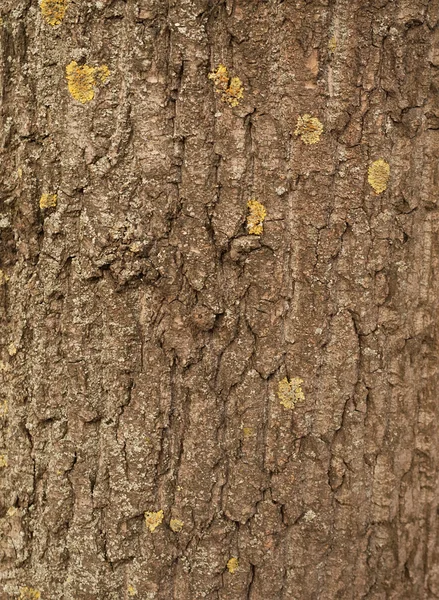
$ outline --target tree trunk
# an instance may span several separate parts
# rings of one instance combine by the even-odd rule
[[[438,315],[439,0],[70,0],[2,0],[1,13],[0,366],[0,598],[55,600],[232,600],[439,599],[438,503]]]

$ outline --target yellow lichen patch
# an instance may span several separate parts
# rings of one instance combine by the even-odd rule
[[[5,417],[8,415],[8,400],[6,399],[2,402],[0,402],[0,418]]]
[[[0,467],[7,467],[8,465],[8,459],[6,455],[0,455]]]
[[[8,347],[8,353],[10,356],[14,356],[16,355],[18,350],[17,349],[16,345],[14,343],[10,343]]]
[[[9,277],[3,272],[5,271],[0,270],[0,286],[4,285],[9,281]]]
[[[8,517],[12,517],[15,516],[18,511],[16,507],[11,506],[7,511],[7,515]]]
[[[56,207],[57,203],[57,194],[42,194],[41,198],[40,199],[39,205],[41,209],[45,209],[52,208]]]
[[[313,117],[309,114],[305,114],[298,117],[295,133],[296,136],[300,136],[301,140],[306,144],[314,144],[318,142],[323,131],[323,126],[321,122],[315,117]]]
[[[211,72],[208,76],[214,83],[216,92],[221,94],[221,99],[232,107],[238,106],[239,102],[243,97],[244,88],[243,87],[242,82],[239,77],[235,76],[230,78],[227,68],[222,64],[220,64],[215,71]]]
[[[131,584],[129,584],[127,590],[128,596],[133,597],[137,595],[138,593],[136,588]]]
[[[250,427],[243,427],[242,429],[244,438],[248,438],[254,435],[254,429]]]
[[[227,89],[229,82],[229,77],[227,68],[223,64],[219,64],[216,70],[208,74],[208,78],[213,80],[217,93],[223,92]]]
[[[170,522],[170,526],[171,530],[177,533],[181,531],[184,525],[184,523],[182,520],[176,519],[171,519]]]
[[[368,181],[371,186],[377,194],[379,194],[386,190],[388,183],[390,172],[390,165],[381,158],[372,163],[369,167],[368,172]]]
[[[68,0],[41,0],[40,5],[41,11],[47,23],[53,26],[59,25],[62,21],[65,15],[68,3]]]
[[[243,97],[243,93],[244,89],[240,78],[235,76],[231,78],[229,86],[225,93],[226,98],[224,99],[228,102],[230,106],[234,107],[238,106],[239,102]]]
[[[337,47],[337,41],[335,36],[333,36],[329,39],[328,44],[328,50],[332,53],[334,53]]]
[[[263,231],[263,222],[265,218],[267,213],[265,208],[258,200],[252,199],[247,202],[247,206],[250,212],[247,218],[247,226],[249,234],[261,235]]]
[[[66,68],[66,75],[69,91],[73,97],[81,103],[85,103],[91,101],[94,97],[95,76],[94,75],[96,69],[87,65],[80,66],[73,60]]]
[[[33,588],[27,587],[22,587],[20,590],[20,595],[19,600],[39,600],[41,597],[41,593],[37,590]]]
[[[283,406],[288,409],[293,409],[296,403],[305,400],[305,397],[301,387],[303,380],[297,377],[291,379],[289,382],[286,377],[280,381],[278,387],[278,396]]]
[[[145,512],[145,519],[146,525],[152,533],[161,523],[162,523],[164,515],[163,510],[160,510],[156,512]]]
[[[22,178],[23,174],[23,169],[20,167],[18,167],[17,170],[17,174],[20,180]]]
[[[73,98],[84,104],[92,100],[95,94],[95,88],[99,82],[103,83],[106,81],[110,74],[108,67],[104,65],[100,67],[91,67],[87,65],[79,65],[73,60],[66,68],[66,75],[69,91]]]
[[[238,568],[239,564],[239,562],[237,558],[235,557],[231,557],[227,563],[227,567],[228,571],[232,574],[235,573]]]
[[[96,68],[96,75],[102,83],[105,83],[107,79],[108,79],[110,75],[110,71],[108,67],[106,65],[102,65],[101,67]]]

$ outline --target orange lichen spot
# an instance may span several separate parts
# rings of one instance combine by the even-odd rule
[[[306,144],[314,144],[318,142],[323,131],[323,126],[321,122],[316,117],[312,117],[310,114],[305,114],[298,117],[296,128],[294,132],[296,136],[300,136],[301,140]]]
[[[267,214],[265,207],[258,201],[254,199],[247,201],[247,206],[250,212],[247,218],[247,226],[249,234],[260,235],[263,233],[263,222]]]
[[[56,207],[57,203],[57,194],[46,194],[48,193],[42,195],[39,203],[40,209],[45,209],[52,208]]]
[[[0,270],[0,286],[4,285],[9,281],[9,277],[3,272],[5,271]]]
[[[164,515],[163,510],[160,510],[156,512],[144,512],[146,525],[152,533],[161,523],[162,523]]]
[[[378,195],[387,189],[388,182],[390,174],[390,166],[384,159],[380,158],[372,163],[369,167],[368,172],[368,181],[371,186]]]
[[[182,520],[176,519],[171,519],[170,522],[170,529],[176,533],[180,532],[183,529],[184,523]]]
[[[79,65],[73,60],[66,68],[66,75],[69,91],[73,98],[84,104],[94,99],[95,91],[95,87],[100,83],[105,83],[110,74],[108,67],[104,65],[100,67],[91,67],[87,65]]]
[[[18,350],[15,344],[14,343],[10,343],[8,347],[8,353],[10,356],[14,356],[16,355]]]
[[[37,590],[33,588],[27,587],[22,587],[20,590],[20,595],[19,600],[40,600],[41,596],[41,593]]]
[[[227,68],[221,63],[214,72],[209,73],[208,78],[214,82],[216,92],[221,94],[221,99],[232,107],[235,107],[239,105],[239,101],[243,98],[244,89],[240,78],[236,76],[230,78]]]
[[[127,590],[128,596],[133,597],[138,595],[137,589],[131,584],[129,584],[127,588]]]
[[[337,47],[337,41],[335,36],[333,36],[329,39],[328,44],[328,50],[332,53],[334,53]]]
[[[40,4],[40,8],[44,18],[46,22],[52,26],[59,25],[62,21],[65,15],[67,8],[68,0],[41,0]]]
[[[280,381],[278,387],[278,391],[277,393],[281,403],[285,408],[290,409],[294,409],[296,403],[306,400],[301,387],[303,380],[297,377],[291,379],[290,382],[286,377]]]
[[[0,466],[1,468],[9,466],[8,465],[8,459],[6,455],[0,455]]]
[[[227,563],[227,567],[228,571],[232,574],[234,574],[238,568],[239,564],[239,562],[237,558],[235,557],[231,557]]]

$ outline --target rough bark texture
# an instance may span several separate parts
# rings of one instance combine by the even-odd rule
[[[52,28],[43,18],[37,0],[3,0],[0,7],[1,181],[0,376],[1,380],[0,597],[51,600],[128,599],[186,600],[439,599],[438,492],[438,315],[439,0],[71,0],[61,25]],[[65,69],[72,61],[110,68],[110,76],[86,105],[71,98]],[[234,108],[221,101],[207,75],[221,63],[244,82],[244,99]],[[302,377],[305,400],[289,411],[280,404],[277,387],[283,378]],[[298,117],[306,112],[319,118],[325,128],[318,144],[306,145],[294,133]],[[391,165],[389,188],[377,196],[367,181],[368,165],[381,157]],[[268,210],[262,236],[247,235],[247,201],[255,197]],[[144,513],[164,510],[164,520],[152,533],[146,525]],[[40,210],[39,201],[43,193],[57,193],[57,207]],[[170,529],[170,518],[185,522],[180,533]],[[231,557],[238,558],[237,570],[226,568]]]

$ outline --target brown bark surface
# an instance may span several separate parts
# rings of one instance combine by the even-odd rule
[[[46,23],[37,0],[2,0],[0,7],[0,322],[0,598],[55,600],[357,600],[439,599],[438,503],[438,316],[439,0],[71,0],[60,26]],[[65,68],[73,61],[111,71],[84,105],[69,94]],[[243,81],[244,97],[235,108],[222,101],[208,75],[221,64]],[[277,387],[284,378],[302,377],[305,398],[291,410],[281,405]],[[294,133],[299,115],[317,116],[325,128],[319,142],[308,146]],[[382,157],[391,166],[388,189],[377,195],[368,182],[368,166]],[[247,201],[257,198],[267,210],[262,236],[248,234]],[[163,511],[163,522],[152,532],[144,513]],[[57,207],[40,209],[41,194],[57,194]],[[179,533],[170,528],[171,518],[184,522]]]

